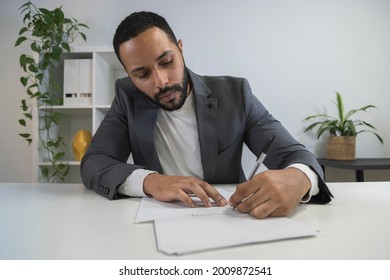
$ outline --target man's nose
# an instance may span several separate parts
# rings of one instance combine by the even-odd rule
[[[162,71],[155,71],[153,77],[154,75],[154,82],[156,87],[160,89],[165,87],[168,83],[169,82],[168,75]]]

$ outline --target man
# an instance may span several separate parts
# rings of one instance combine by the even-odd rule
[[[191,207],[196,206],[190,196],[198,196],[207,208],[211,205],[210,199],[220,206],[231,205],[239,211],[248,213],[257,218],[289,215],[300,202],[328,203],[332,196],[322,178],[322,171],[314,156],[295,140],[278,121],[274,119],[252,93],[249,84],[245,79],[230,77],[209,77],[196,75],[187,68],[184,61],[182,40],[178,41],[164,18],[151,12],[138,12],[130,15],[118,26],[113,42],[115,51],[129,77],[116,81],[116,95],[110,110],[94,136],[91,144],[81,164],[81,174],[85,186],[110,199],[122,196],[150,196],[162,201],[180,201]],[[275,134],[274,145],[264,163],[269,169],[246,181],[241,165],[243,143],[258,157],[268,139]],[[228,202],[212,185],[217,184],[239,184]],[[131,153],[135,164],[126,163]]]

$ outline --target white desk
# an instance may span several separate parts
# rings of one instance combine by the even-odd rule
[[[36,184],[0,183],[0,259],[180,259],[390,259],[390,182],[367,182],[365,183],[337,183],[329,184],[335,198],[330,205],[301,205],[291,218],[319,230],[318,236],[313,237],[255,244],[179,256],[168,256],[157,251],[153,226],[151,223],[133,224],[140,199],[134,198],[110,201],[77,184]]]

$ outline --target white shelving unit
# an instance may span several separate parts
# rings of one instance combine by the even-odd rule
[[[62,59],[92,59],[92,105],[80,105],[54,106],[53,109],[65,116],[56,129],[59,135],[65,137],[65,157],[63,162],[69,164],[70,170],[64,182],[67,183],[77,183],[81,182],[80,173],[80,162],[74,160],[72,148],[72,142],[73,136],[77,130],[82,129],[89,130],[94,134],[108,111],[110,107],[115,94],[115,81],[119,78],[125,77],[127,75],[111,47],[81,47],[77,48],[73,48],[71,53],[64,54]],[[38,110],[44,110],[40,108],[35,108],[33,120],[33,141],[32,145],[33,153],[33,182],[43,182],[45,181],[41,174],[41,168],[51,164],[45,160],[45,153],[39,148],[38,133],[39,122],[38,115]],[[58,77],[63,78],[63,66],[61,66],[58,72]]]

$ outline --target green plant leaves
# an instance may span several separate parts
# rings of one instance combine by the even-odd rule
[[[362,111],[366,111],[372,108],[377,108],[373,105],[369,105],[356,109],[351,110],[345,113],[344,103],[341,94],[338,92],[336,92],[336,102],[334,102],[337,109],[338,117],[334,117],[324,114],[313,115],[309,116],[304,119],[306,121],[312,121],[313,123],[306,127],[304,131],[305,132],[312,130],[316,130],[316,134],[317,138],[327,132],[333,136],[356,136],[361,133],[368,132],[374,134],[383,145],[383,139],[375,132],[371,130],[358,130],[357,127],[362,127],[366,126],[374,130],[377,129],[371,124],[361,120],[352,120],[351,117],[356,113]]]
[[[23,127],[27,127],[27,122],[33,119],[32,110],[35,103],[39,106],[39,111],[44,111],[43,116],[38,116],[45,122],[41,127],[45,133],[39,133],[39,143],[41,147],[47,151],[51,164],[50,168],[42,168],[42,173],[44,177],[49,178],[59,177],[62,181],[69,170],[69,165],[62,163],[65,153],[59,150],[64,144],[64,138],[58,135],[54,137],[50,132],[52,128],[60,123],[64,116],[51,110],[53,106],[62,104],[62,99],[58,97],[58,93],[62,91],[60,84],[55,78],[54,72],[61,59],[62,55],[64,51],[69,52],[71,51],[70,45],[79,34],[86,41],[86,35],[80,31],[80,29],[89,27],[73,18],[66,18],[61,7],[50,10],[46,8],[38,8],[30,1],[28,1],[18,8],[23,16],[23,22],[24,26],[19,30],[19,36],[15,43],[16,47],[28,42],[30,43],[30,49],[34,55],[21,54],[19,58],[19,63],[25,74],[20,79],[21,84],[26,88],[27,98],[23,98],[20,105],[23,117],[18,120],[19,124]],[[30,133],[20,133],[19,135],[31,145],[32,139]],[[37,59],[34,59],[36,53]]]
[[[20,45],[21,44],[28,39],[26,38],[28,37],[21,36],[23,37],[19,37],[15,43],[15,47]]]
[[[61,42],[61,47],[67,51],[68,52],[72,51],[70,49],[70,48],[69,44],[65,42],[63,42],[62,44]]]

